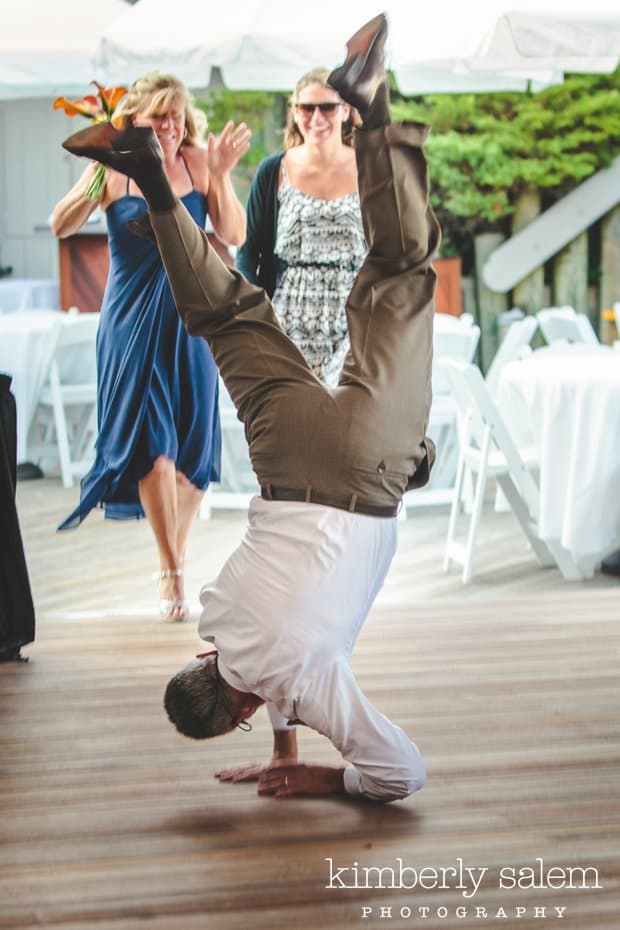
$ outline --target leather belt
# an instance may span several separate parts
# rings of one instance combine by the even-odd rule
[[[264,500],[298,501],[323,505],[350,512],[378,517],[389,518],[396,516],[400,505],[378,505],[360,499],[354,494],[347,498],[338,497],[317,492],[310,487],[303,489],[294,489],[278,487],[269,485],[261,488],[261,495]]]

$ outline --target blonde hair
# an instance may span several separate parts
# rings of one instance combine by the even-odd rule
[[[190,145],[198,143],[205,135],[207,128],[206,114],[195,106],[194,98],[183,83],[175,76],[164,72],[152,71],[138,78],[131,86],[126,96],[121,100],[115,114],[115,118],[123,129],[130,124],[132,117],[139,113],[150,115],[157,112],[167,112],[179,100],[184,108],[186,133],[182,144]]]
[[[308,85],[315,84],[333,90],[327,82],[330,70],[323,68],[315,68],[302,76],[298,81],[289,99],[286,126],[284,132],[284,142],[287,149],[303,144],[304,140],[294,118],[294,109],[299,99],[300,92]],[[342,143],[352,147],[355,129],[361,125],[361,119],[357,110],[351,106],[349,116],[342,124]]]

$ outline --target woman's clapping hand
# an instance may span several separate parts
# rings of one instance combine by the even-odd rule
[[[251,131],[244,122],[235,127],[234,122],[230,119],[224,127],[221,133],[217,137],[210,133],[207,140],[208,165],[210,174],[216,176],[221,176],[232,171],[240,159],[246,154],[250,147]]]

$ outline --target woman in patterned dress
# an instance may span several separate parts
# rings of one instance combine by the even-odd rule
[[[284,330],[302,351],[316,375],[330,387],[335,386],[348,348],[345,302],[356,273],[366,253],[357,186],[357,172],[352,140],[355,125],[359,125],[359,116],[327,83],[328,70],[314,69],[299,80],[290,100],[285,139],[286,150],[264,160],[257,170],[248,199],[248,229],[246,241],[238,253],[237,266],[249,280],[264,287],[268,293]]]

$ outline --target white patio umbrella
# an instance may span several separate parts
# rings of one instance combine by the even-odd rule
[[[22,90],[32,86],[34,74],[23,69],[0,60],[0,99],[22,96]]]
[[[289,90],[303,72],[320,64],[330,67],[342,60],[345,40],[359,25],[383,9],[390,20],[388,59],[403,93],[523,89],[532,80],[537,87],[562,80],[563,41],[556,45],[553,30],[545,36],[544,56],[513,53],[508,61],[487,40],[507,4],[526,15],[538,8],[540,0],[485,0],[471,5],[458,0],[437,0],[424,6],[404,0],[342,0],[338,3],[318,0],[303,9],[280,0],[232,0],[216,7],[203,0],[142,0],[103,31],[97,60],[108,82],[127,81],[147,70],[158,68],[175,72],[193,88],[208,85],[215,67],[227,87],[235,89]],[[565,14],[577,0],[546,0],[552,18]],[[608,10],[608,21],[618,21],[617,0],[593,0]],[[580,57],[578,42],[570,55],[571,64]],[[599,58],[596,40],[590,58]],[[607,39],[610,31],[603,27],[602,34]],[[604,57],[610,57],[607,43]]]
[[[570,72],[601,73],[614,71],[620,60],[620,3],[613,10],[587,13],[583,12],[583,4],[580,0],[575,10],[566,9],[557,13],[533,11],[512,12],[500,17],[478,50],[472,66],[478,70],[496,71],[501,68],[518,68],[535,62],[536,67]]]
[[[82,94],[87,91],[89,82],[95,78],[94,52],[100,35],[105,26],[123,14],[128,6],[121,0],[99,0],[85,9],[84,0],[55,0],[49,3],[44,0],[17,0],[9,4],[2,0],[3,16],[0,31],[0,99],[15,99],[66,94]]]

